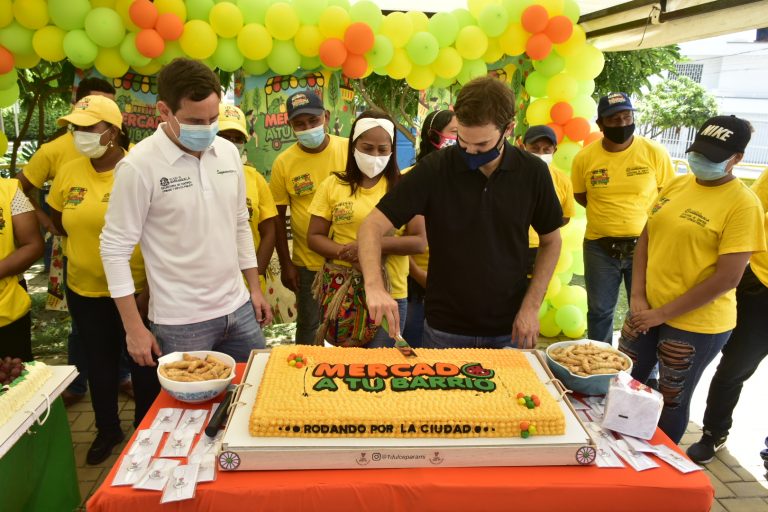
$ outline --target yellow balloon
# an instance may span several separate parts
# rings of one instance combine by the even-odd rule
[[[44,0],[16,0],[13,5],[13,14],[20,25],[30,29],[36,30],[46,26],[49,20],[47,4]]]
[[[134,70],[141,75],[150,76],[155,74],[161,69],[162,65],[158,60],[152,60],[150,63],[144,66],[134,67]]]
[[[318,56],[319,52],[319,47],[323,40],[323,37],[318,27],[314,25],[302,25],[297,32],[294,38],[294,43],[298,52],[302,55],[308,57]]]
[[[475,60],[480,58],[486,53],[488,46],[488,37],[478,26],[470,25],[461,29],[458,34],[455,42],[455,46],[461,56],[467,60]]]
[[[467,8],[472,15],[477,19],[480,15],[485,7],[489,5],[495,4],[499,4],[501,2],[497,0],[467,0]]]
[[[564,10],[564,0],[537,0],[535,3],[542,6],[546,9],[548,13],[550,18],[559,15],[563,14]]]
[[[569,74],[565,73],[561,73],[549,78],[547,85],[547,94],[551,99],[559,101],[569,101],[577,95],[578,89],[578,84],[575,78]]]
[[[94,65],[99,72],[106,77],[113,78],[122,77],[128,71],[129,65],[123,59],[121,55],[119,46],[111,48],[100,48],[97,56],[94,62]]]
[[[435,79],[435,74],[429,66],[418,66],[414,65],[406,78],[406,81],[411,88],[419,91],[424,90],[431,86]]]
[[[395,48],[392,59],[385,68],[389,76],[394,79],[398,80],[406,78],[410,73],[412,68],[412,64],[407,55],[406,51],[401,48]]]
[[[0,132],[0,155],[4,155],[7,151],[8,147],[8,141],[7,137],[4,132]]]
[[[438,77],[447,79],[455,77],[461,70],[463,65],[463,59],[456,49],[452,47],[445,47],[440,50],[436,59],[432,64],[432,69]]]
[[[528,107],[526,113],[526,118],[530,126],[547,124],[552,122],[552,119],[550,115],[550,111],[555,102],[548,98],[541,98],[532,102]]]
[[[37,30],[34,35],[32,43],[35,51],[41,58],[51,62],[57,62],[66,58],[63,47],[63,40],[67,32],[55,25],[50,25]]]
[[[555,275],[553,277],[548,285],[547,290],[545,294],[545,298],[550,300],[554,297],[558,295],[562,286],[561,282]]]
[[[498,38],[488,38],[488,47],[485,53],[482,58],[485,62],[490,64],[499,61],[503,57],[504,53],[500,46]]]
[[[13,4],[12,0],[0,0],[0,28],[3,28],[10,24],[14,19]]]
[[[499,38],[499,44],[504,53],[511,56],[520,55],[525,52],[526,43],[530,35],[525,30],[520,23],[510,23],[507,29]]]
[[[184,31],[179,41],[181,48],[189,57],[200,60],[205,60],[213,54],[216,48],[218,40],[212,27],[207,23],[201,20],[190,20],[185,25]]]
[[[301,24],[299,17],[294,8],[289,4],[282,2],[277,2],[268,8],[265,15],[265,26],[272,36],[276,39],[283,41],[293,38]]]
[[[104,7],[109,9],[116,10],[115,8],[116,4],[116,0],[91,0],[91,4],[92,8]]]
[[[570,338],[575,339],[582,338],[586,330],[587,324],[585,320],[577,327],[573,329],[567,329],[563,330],[563,334],[564,334]]]
[[[271,36],[267,30],[263,25],[256,23],[249,23],[242,28],[237,38],[237,46],[244,57],[250,60],[260,60],[265,58],[271,53],[273,46],[273,41]]]
[[[318,24],[319,29],[324,38],[332,38],[343,39],[344,33],[351,22],[349,13],[341,7],[334,5],[326,8],[320,16]]]
[[[540,321],[540,327],[539,331],[541,335],[548,338],[552,338],[558,335],[561,331],[560,327],[557,324],[555,319],[556,315],[556,309],[552,308],[544,315]]]
[[[566,57],[566,66],[568,70],[576,79],[583,80],[593,79],[599,75],[603,68],[605,61],[603,53],[595,47],[587,43],[576,53]]]
[[[429,19],[426,14],[420,11],[410,11],[406,13],[412,23],[413,27],[413,33],[420,32],[427,32],[429,27]]]
[[[121,17],[126,28],[133,32],[137,32],[141,30],[138,26],[134,24],[130,17],[129,13],[129,9],[134,0],[116,0],[114,9]]]
[[[578,25],[574,24],[571,36],[568,40],[561,44],[553,45],[559,55],[566,57],[573,55],[580,51],[586,43],[586,35],[583,29]]]
[[[555,275],[569,270],[573,262],[573,257],[570,251],[563,251],[562,250],[554,271]]]
[[[41,57],[35,53],[24,55],[14,54],[15,63],[15,67],[21,69],[26,69],[34,67],[41,61]]]
[[[172,13],[179,17],[182,22],[186,21],[187,17],[187,8],[183,0],[154,0],[154,4],[157,9],[159,14]]]
[[[214,4],[209,13],[209,22],[215,33],[224,38],[235,38],[243,26],[243,16],[240,10],[236,5],[226,2]]]
[[[391,41],[394,48],[400,48],[404,46],[411,37],[414,31],[413,22],[407,15],[401,12],[392,12],[383,18],[382,22],[379,29],[379,33],[385,36]]]

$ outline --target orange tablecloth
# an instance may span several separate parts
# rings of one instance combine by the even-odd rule
[[[422,512],[473,511],[499,511],[503,510],[588,512],[611,511],[709,511],[715,492],[703,471],[684,475],[659,460],[660,467],[642,472],[631,469],[601,469],[594,466],[443,468],[225,472],[220,470],[216,482],[198,484],[195,499],[162,506],[162,510],[200,512],[211,511],[287,511],[353,511],[357,512],[411,510]],[[160,510],[160,492],[135,490],[129,487],[110,487],[118,465],[117,463],[102,485],[87,503],[87,512],[128,512]],[[185,407],[162,391],[139,428],[148,428],[160,407]],[[664,434],[658,431],[651,442],[677,448]],[[245,368],[241,363],[238,367],[238,380]]]

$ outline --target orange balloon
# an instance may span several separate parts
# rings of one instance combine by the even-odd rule
[[[560,124],[554,123],[550,123],[546,125],[549,126],[554,132],[556,136],[557,140],[558,143],[563,142],[562,141],[564,137],[564,132],[563,128]]]
[[[372,49],[375,41],[375,36],[370,26],[362,22],[356,22],[349,25],[346,30],[344,36],[344,44],[348,52],[352,54],[360,55],[364,54]]]
[[[590,132],[584,141],[584,146],[585,146],[594,142],[598,140],[602,139],[603,135],[601,131],[598,131],[594,132]]]
[[[576,117],[567,122],[564,127],[564,133],[570,140],[577,141],[584,140],[589,135],[591,127],[588,121],[582,117]]]
[[[544,31],[547,26],[549,16],[547,11],[542,5],[532,5],[524,10],[521,17],[521,23],[524,29],[529,33],[536,34]]]
[[[135,44],[138,51],[143,55],[150,58],[157,58],[164,52],[165,44],[163,39],[158,32],[153,29],[143,29],[136,35]]]
[[[347,58],[347,50],[342,40],[334,38],[329,38],[322,42],[319,48],[319,56],[322,62],[327,66],[331,68],[337,68],[343,65],[343,64]]]
[[[548,56],[552,48],[552,43],[548,37],[542,33],[531,35],[526,44],[526,53],[532,60],[542,60]]]
[[[571,20],[564,15],[552,17],[548,22],[544,32],[554,44],[558,44],[563,43],[568,40],[573,32],[573,24]]]
[[[552,107],[550,111],[550,115],[553,121],[558,124],[563,125],[571,119],[573,115],[573,108],[569,103],[565,102],[558,102]]]
[[[362,78],[365,74],[367,70],[368,64],[364,56],[350,53],[347,57],[342,66],[342,73],[349,78]]]
[[[145,29],[149,29],[153,28],[158,18],[158,11],[154,4],[148,0],[136,0],[129,6],[129,14],[131,21],[141,28]]]
[[[15,62],[13,54],[3,46],[0,46],[0,74],[4,74],[10,72],[14,67]]]
[[[164,40],[171,41],[179,39],[183,33],[184,28],[184,24],[180,18],[174,13],[167,12],[159,16],[156,24],[155,29]]]

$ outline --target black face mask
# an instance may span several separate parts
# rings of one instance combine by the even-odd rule
[[[631,125],[612,127],[603,126],[603,132],[605,137],[609,140],[617,144],[622,144],[628,140],[633,134],[635,130],[635,125],[633,122]]]
[[[501,153],[500,149],[503,145],[504,134],[503,130],[501,135],[495,146],[491,149],[485,152],[472,154],[468,153],[466,149],[459,144],[459,148],[462,156],[470,169],[475,170],[499,157]]]

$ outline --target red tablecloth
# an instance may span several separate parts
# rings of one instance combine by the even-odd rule
[[[198,484],[195,499],[161,506],[163,510],[199,512],[208,511],[354,511],[358,512],[408,510],[423,512],[469,511],[473,512],[502,510],[590,512],[609,511],[709,511],[715,492],[703,471],[684,475],[659,460],[660,467],[639,473],[630,468],[618,469],[601,469],[593,466],[441,468],[226,472],[220,471],[215,482]],[[135,490],[129,487],[111,487],[117,464],[87,504],[88,512],[133,512],[159,509],[160,492]],[[185,407],[162,391],[139,428],[148,428],[160,407]],[[651,442],[676,447],[662,432],[658,431]],[[241,363],[238,367],[238,379],[245,367]]]

